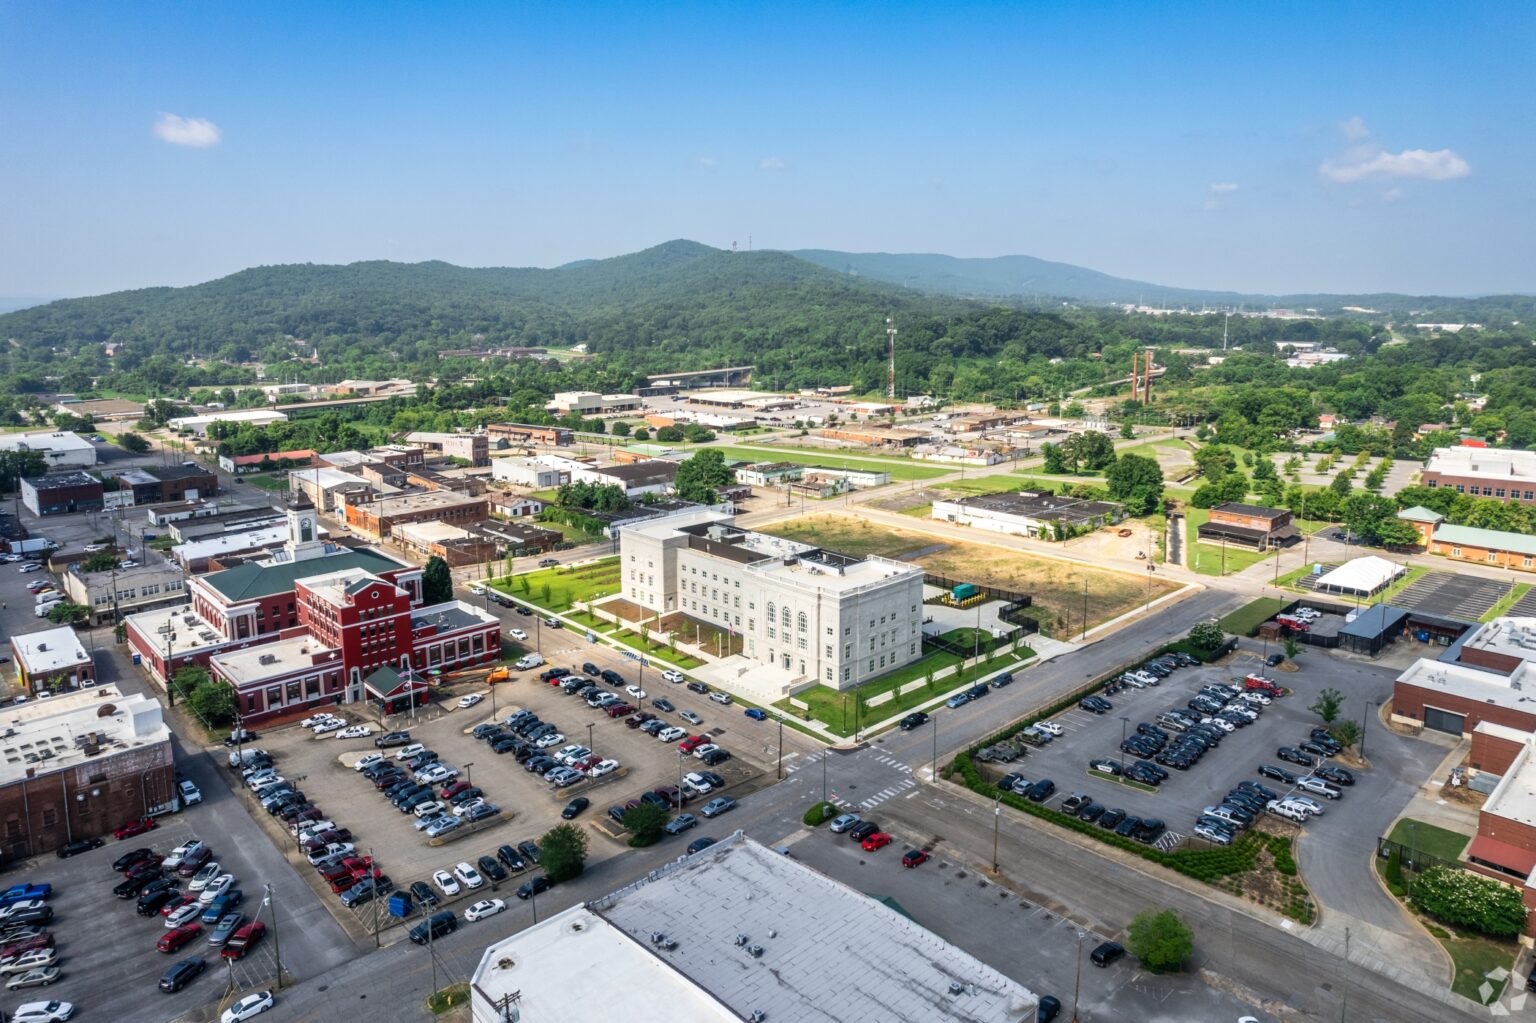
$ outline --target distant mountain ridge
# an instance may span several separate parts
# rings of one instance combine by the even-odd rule
[[[1316,308],[1325,312],[1341,312],[1345,306],[1358,306],[1396,314],[1418,309],[1443,310],[1487,304],[1531,305],[1531,295],[1493,295],[1476,298],[1449,296],[1417,296],[1394,293],[1354,294],[1268,294],[1182,288],[1116,277],[1083,267],[1021,255],[975,258],[926,253],[856,253],[831,250],[789,250],[789,254],[843,274],[956,297],[1037,302],[1053,299],[1081,302],[1181,307]]]

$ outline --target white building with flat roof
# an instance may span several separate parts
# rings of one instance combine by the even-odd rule
[[[657,522],[643,522],[619,528],[623,598],[664,615],[678,612],[743,636],[742,654],[750,660],[781,671],[787,681],[807,680],[844,690],[920,658],[923,572],[918,566],[879,557],[854,558],[803,543],[736,528],[733,515],[702,507]]]
[[[97,452],[92,443],[71,432],[41,432],[0,434],[0,451],[41,451],[50,472],[62,468],[90,468],[97,464]]]
[[[1033,1023],[1039,999],[1031,990],[884,904],[736,832],[714,845],[653,870],[640,881],[594,901],[572,907],[488,946],[470,980],[472,1023],[586,1023],[620,1020],[624,1023],[836,1021],[840,1023]],[[593,964],[599,964],[601,983],[592,982]]]
[[[548,411],[560,415],[570,414],[593,415],[638,410],[643,402],[637,394],[602,394],[590,391],[557,392],[545,407]]]
[[[288,416],[281,412],[263,409],[251,409],[249,410],[222,410],[200,415],[177,417],[169,420],[169,426],[176,431],[188,430],[200,436],[206,436],[208,427],[217,422],[265,426],[288,421]]]

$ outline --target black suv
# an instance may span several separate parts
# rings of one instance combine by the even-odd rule
[[[409,931],[409,939],[414,943],[421,945],[455,931],[458,924],[457,915],[452,911],[442,911],[431,916],[428,920],[418,924]]]
[[[926,713],[918,711],[907,715],[900,720],[900,726],[903,731],[909,731],[918,727],[924,724],[928,721],[929,717]]]
[[[1125,955],[1125,948],[1116,942],[1106,941],[1094,949],[1090,954],[1090,958],[1094,965],[1101,967],[1107,967]]]
[[[597,673],[604,681],[613,686],[620,686],[626,684],[623,676],[618,672],[612,669],[604,669]]]

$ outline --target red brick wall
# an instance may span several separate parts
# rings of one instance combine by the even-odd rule
[[[1476,770],[1502,775],[1507,770],[1524,743],[1488,733],[1479,732],[1473,734],[1471,750],[1468,760],[1469,765]]]
[[[1479,816],[1478,835],[1491,838],[1530,852],[1536,852],[1536,827],[1507,819],[1481,810]]]
[[[47,853],[73,839],[110,836],[117,827],[144,814],[146,805],[151,809],[168,803],[175,790],[173,757],[169,742],[91,761],[87,764],[47,773],[0,788],[0,847],[9,860]]]
[[[1458,655],[1458,662],[1487,669],[1504,674],[1509,674],[1516,670],[1523,661],[1519,658],[1489,650],[1463,646]]]
[[[1536,484],[1526,480],[1490,479],[1442,474],[1438,472],[1424,472],[1421,481],[1426,486],[1455,489],[1459,484],[1465,493],[1475,496],[1497,496],[1497,489],[1505,489],[1505,500],[1514,500],[1524,504],[1536,503]]]
[[[1470,733],[1480,721],[1487,721],[1527,731],[1536,731],[1536,711],[1520,711],[1451,695],[1437,690],[1428,690],[1406,683],[1396,683],[1394,691],[1393,713],[1422,722],[1425,704],[1454,713],[1466,715],[1464,727]]]

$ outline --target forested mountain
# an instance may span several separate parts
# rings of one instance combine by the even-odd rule
[[[984,258],[961,258],[937,254],[853,253],[828,250],[793,250],[790,254],[843,274],[949,295],[1047,304],[1051,299],[1088,303],[1135,304],[1175,307],[1314,308],[1329,314],[1343,313],[1346,307],[1365,308],[1396,317],[1412,313],[1422,321],[1492,322],[1499,325],[1536,314],[1536,297],[1525,295],[1488,296],[1476,298],[1390,294],[1261,294],[1181,288],[1121,278],[1078,266],[1019,255]]]

